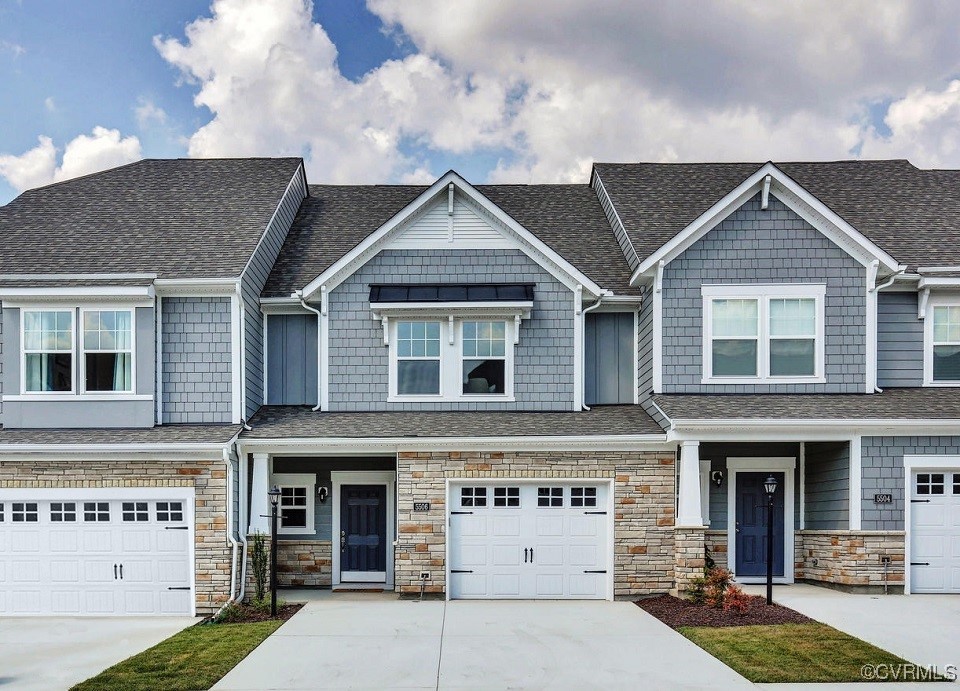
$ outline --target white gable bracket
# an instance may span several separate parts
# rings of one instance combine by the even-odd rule
[[[761,207],[762,210],[768,210],[770,188],[771,186],[772,176],[768,174],[764,178],[762,190]]]

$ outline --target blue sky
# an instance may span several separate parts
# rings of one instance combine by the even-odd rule
[[[923,167],[960,167],[960,52],[956,39],[960,6],[946,2],[785,2],[761,6],[742,0],[613,3],[571,0],[494,2],[483,0],[368,0],[278,0],[240,1],[0,0],[0,204],[24,189],[143,157],[305,155],[311,182],[425,182],[453,167],[475,182],[584,181],[593,160],[761,160],[906,157]]]

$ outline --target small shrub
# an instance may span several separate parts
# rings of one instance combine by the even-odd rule
[[[270,613],[271,606],[270,597],[263,597],[265,598],[255,599],[249,603],[250,608],[258,612],[266,614]],[[284,600],[278,598],[277,605],[278,610],[287,604]]]
[[[251,558],[253,575],[255,583],[255,601],[261,601],[265,598],[268,575],[268,553],[263,533],[256,532],[253,538],[253,548]]]
[[[728,569],[720,567],[715,567],[709,571],[706,578],[705,591],[705,603],[709,606],[715,608],[722,608],[727,590],[730,585],[733,575]]]
[[[716,566],[716,562],[712,557],[709,548],[705,548],[705,565],[704,570],[705,574],[707,573]]]
[[[728,586],[724,596],[722,607],[724,611],[732,611],[741,616],[745,615],[748,611],[750,606],[751,598],[738,586],[732,584]]]
[[[706,577],[696,577],[691,579],[686,594],[688,600],[697,605],[701,605],[705,604],[706,594],[705,590],[707,581]]]
[[[244,618],[244,615],[241,607],[235,602],[228,602],[214,618],[214,623],[232,623],[240,621]]]

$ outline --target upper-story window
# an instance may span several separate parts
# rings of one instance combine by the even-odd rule
[[[398,319],[389,324],[393,334],[391,353],[391,398],[399,400],[470,400],[478,398],[507,399],[512,396],[514,323],[506,320],[481,320],[471,319],[440,320],[417,320]]]
[[[129,393],[133,391],[134,345],[133,313],[130,309],[116,310],[79,309],[81,328],[75,329],[77,311],[72,309],[38,310],[24,310],[22,315],[23,371],[23,393],[30,393],[88,393]],[[76,366],[75,352],[80,352],[79,367]]]
[[[925,366],[926,383],[937,385],[960,385],[960,300],[954,299],[954,304],[945,304],[943,299],[936,300],[928,314]]]
[[[702,287],[704,323],[703,379],[705,383],[793,383],[822,381],[824,369],[824,307],[825,285],[775,285],[706,286]]]

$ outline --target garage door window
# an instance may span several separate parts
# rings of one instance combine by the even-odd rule
[[[38,504],[34,502],[13,502],[11,506],[11,517],[13,522],[38,522]]]
[[[944,495],[944,473],[918,473],[916,483],[916,495]]]
[[[157,522],[179,522],[183,521],[183,511],[182,502],[157,502],[156,506],[157,518]]]
[[[537,501],[539,507],[563,507],[563,487],[539,487]]]
[[[463,487],[461,490],[461,507],[487,507],[487,491],[485,487]]]
[[[84,502],[84,522],[109,522],[110,518],[109,506],[109,502]]]
[[[122,502],[122,520],[125,522],[145,522],[149,520],[148,506],[148,502]]]
[[[571,487],[571,507],[597,507],[597,487]]]
[[[51,502],[50,507],[50,518],[51,522],[76,522],[76,503],[72,502]]]
[[[520,507],[520,487],[496,487],[494,490],[494,507]]]

